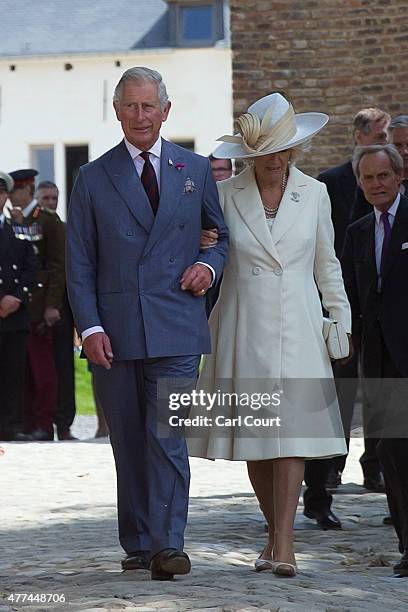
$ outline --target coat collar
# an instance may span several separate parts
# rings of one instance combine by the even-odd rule
[[[232,192],[232,199],[242,219],[254,236],[267,252],[279,263],[281,262],[266,221],[261,199],[255,178],[253,167],[248,166],[244,171],[232,179],[232,183],[234,188]]]
[[[271,233],[268,227],[265,217],[262,202],[256,182],[253,168],[249,167],[233,180],[234,188],[232,198],[242,218],[253,234],[269,254],[281,264],[276,246],[297,220],[304,206],[305,196],[305,188],[307,188],[307,180],[304,174],[295,168],[291,166],[287,185],[279,209],[278,214],[273,224]]]

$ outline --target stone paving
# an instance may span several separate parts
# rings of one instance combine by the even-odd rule
[[[118,544],[116,531],[115,474],[111,450],[107,440],[93,440],[96,423],[94,417],[78,417],[73,431],[82,438],[80,442],[28,443],[3,443],[4,454],[0,456],[1,523],[0,530],[2,553],[0,560],[0,612],[13,610],[42,611],[174,610],[239,611],[266,610],[283,612],[296,611],[354,612],[361,611],[401,612],[408,610],[408,579],[393,578],[392,565],[399,557],[393,528],[381,525],[387,506],[384,495],[366,492],[361,485],[362,479],[358,461],[362,447],[361,438],[353,438],[343,484],[335,496],[334,509],[343,521],[344,530],[337,532],[323,532],[302,516],[300,502],[296,524],[296,550],[299,572],[293,579],[278,578],[269,572],[255,573],[253,563],[264,544],[263,523],[246,474],[245,464],[195,459],[191,460],[192,476],[191,499],[186,548],[194,565],[191,574],[171,582],[152,582],[148,571],[121,572],[120,563],[123,554]],[[13,594],[27,594],[26,601],[13,601],[8,598]]]

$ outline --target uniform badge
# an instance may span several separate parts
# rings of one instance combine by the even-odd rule
[[[300,201],[300,196],[299,192],[291,192],[291,200],[297,203]]]

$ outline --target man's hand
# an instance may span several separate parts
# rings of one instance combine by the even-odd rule
[[[21,300],[11,295],[5,295],[0,301],[0,317],[4,318],[11,314],[15,312],[19,309],[21,304]]]
[[[43,317],[46,325],[49,327],[53,327],[61,318],[59,310],[54,307],[50,306],[45,309]]]
[[[218,230],[215,228],[206,230],[204,229],[201,230],[200,245],[200,249],[205,249],[216,246],[218,242]]]
[[[88,359],[93,363],[101,366],[108,370],[111,369],[111,364],[113,360],[113,356],[112,349],[109,337],[104,332],[96,332],[87,337],[83,342],[83,349]]]
[[[210,287],[212,282],[212,275],[210,269],[205,265],[197,263],[190,266],[185,270],[180,281],[181,289],[184,291],[190,291],[195,297],[202,297]]]
[[[23,224],[24,218],[23,213],[21,207],[12,207],[10,211],[10,215],[13,220],[14,221],[19,224]]]

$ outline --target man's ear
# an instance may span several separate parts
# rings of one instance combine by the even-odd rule
[[[167,102],[162,114],[162,120],[163,122],[167,120],[171,106],[171,102],[169,101]]]
[[[115,111],[116,116],[118,120],[119,122],[120,120],[120,113],[119,106],[118,102],[114,101],[113,102],[113,107]]]

